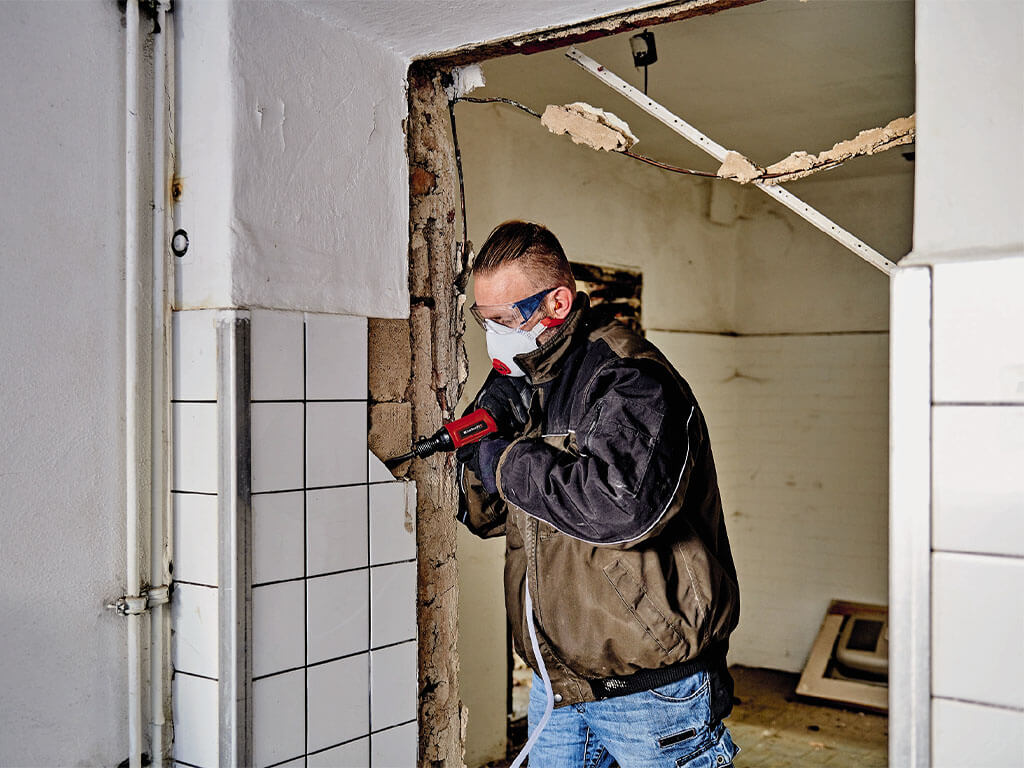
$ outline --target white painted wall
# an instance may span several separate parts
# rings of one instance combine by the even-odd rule
[[[0,337],[0,490],[4,528],[0,540],[0,680],[0,765],[116,765],[127,756],[126,719],[125,622],[103,607],[124,589],[123,390],[123,30],[116,4],[98,0],[54,3],[0,2],[0,92],[5,108],[0,119],[4,148],[0,155],[0,315],[4,332]]]
[[[319,18],[305,4],[184,2],[177,5],[180,56],[178,123],[179,170],[185,190],[176,212],[176,224],[189,232],[191,247],[177,269],[177,306],[183,308],[238,306],[320,311],[379,317],[406,317],[409,308],[406,266],[408,193],[403,120],[407,109],[403,83],[408,60]]]

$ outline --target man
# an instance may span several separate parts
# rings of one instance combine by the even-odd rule
[[[550,231],[536,224],[510,220],[492,231],[473,265],[476,300],[471,312],[485,331],[493,370],[473,403],[492,413],[501,431],[459,451],[460,521],[480,537],[506,535],[505,589],[507,610],[517,651],[535,671],[529,706],[530,763],[541,768],[692,766],[729,766],[737,750],[722,720],[732,709],[732,681],[725,663],[728,639],[739,618],[738,582],[726,533],[706,423],[689,386],[654,346],[617,322],[593,324],[587,295],[575,292],[573,275],[560,244]]]

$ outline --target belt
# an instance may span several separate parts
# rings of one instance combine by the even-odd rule
[[[652,669],[644,669],[625,676],[615,676],[588,680],[595,697],[599,700],[636,693],[664,686],[690,676],[699,671],[712,669],[725,664],[725,651],[718,646],[707,650],[696,658],[673,665]]]

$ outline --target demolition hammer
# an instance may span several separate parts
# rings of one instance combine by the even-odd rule
[[[497,423],[487,410],[481,408],[445,425],[432,436],[420,439],[414,443],[410,452],[384,461],[387,468],[392,469],[413,458],[426,458],[439,451],[450,451],[475,442],[497,431]]]

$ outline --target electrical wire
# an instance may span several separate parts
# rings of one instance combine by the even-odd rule
[[[509,104],[518,108],[537,118],[542,117],[539,113],[521,103],[508,98],[500,97],[472,97],[462,96],[455,101],[466,101],[476,103],[493,103],[497,102]]]

